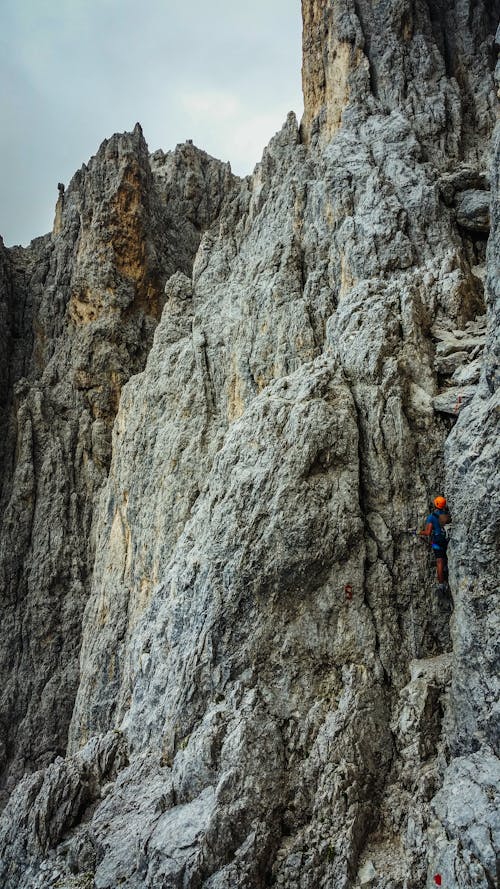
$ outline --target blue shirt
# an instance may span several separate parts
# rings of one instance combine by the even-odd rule
[[[431,539],[432,545],[434,549],[446,549],[447,541],[443,530],[440,524],[438,516],[441,515],[449,515],[448,510],[444,509],[436,509],[433,513],[428,516],[426,520],[426,525],[431,524],[433,528]],[[437,538],[439,542],[435,542],[436,538]]]

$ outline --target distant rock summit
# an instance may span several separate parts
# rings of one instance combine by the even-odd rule
[[[292,113],[245,180],[189,143],[150,155],[140,127],[107,140],[66,186],[59,184],[53,231],[24,248],[0,249],[0,665],[0,886],[4,889],[413,889],[493,889],[499,852],[498,589],[499,490],[498,381],[500,290],[500,152],[495,73],[500,0],[302,0],[304,116],[300,126]],[[453,518],[449,557],[449,592],[437,591],[432,555],[411,531],[422,524],[437,494],[446,494]]]

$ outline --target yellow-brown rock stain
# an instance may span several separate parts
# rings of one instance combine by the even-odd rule
[[[61,233],[62,227],[63,210],[64,204],[64,199],[62,195],[60,195],[57,201],[55,211],[52,233],[54,237]]]
[[[242,385],[242,380],[238,377],[233,377],[230,382],[228,397],[228,421],[232,422],[241,417],[244,411],[244,403]]]
[[[305,141],[309,142],[313,121],[324,113],[324,121],[321,126],[321,138],[330,140],[341,126],[342,114],[350,100],[350,74],[362,64],[368,66],[368,61],[360,48],[347,41],[339,40],[335,29],[334,14],[326,15],[324,3],[319,0],[302,0],[303,22],[303,65],[302,72],[304,103],[304,115],[301,128]]]
[[[124,318],[140,311],[159,320],[162,311],[164,300],[161,281],[153,263],[148,260],[148,237],[146,223],[148,210],[144,174],[137,161],[131,161],[124,170],[119,184],[114,194],[102,206],[98,215],[82,223],[76,258],[77,267],[85,269],[91,257],[91,264],[96,270],[96,284],[92,287],[84,285],[76,287],[69,300],[68,315],[75,326],[91,323],[120,311]],[[121,277],[123,282],[132,286],[132,298],[126,307],[117,310],[114,293]],[[100,286],[99,277],[102,272],[105,278]],[[110,269],[112,276],[109,281]]]
[[[348,292],[352,289],[355,284],[355,280],[348,263],[345,253],[343,252],[340,257],[341,269],[341,276],[339,296],[339,302],[343,299]]]
[[[232,365],[232,375],[230,379],[228,391],[228,402],[227,413],[228,421],[232,422],[237,419],[243,414],[245,407],[245,390],[244,383],[238,371],[236,356],[233,356]]]
[[[159,319],[163,306],[163,296],[158,276],[148,268],[147,253],[147,242],[145,228],[145,214],[142,173],[138,164],[131,164],[124,172],[121,182],[110,205],[111,215],[110,233],[116,271],[126,280],[135,285],[136,295],[129,310],[136,311],[141,309],[147,314]]]
[[[102,295],[88,287],[82,287],[71,295],[68,305],[68,316],[75,326],[87,324],[97,320],[102,314],[105,304]]]

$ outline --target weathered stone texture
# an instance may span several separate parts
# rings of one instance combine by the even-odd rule
[[[18,785],[0,822],[5,887],[199,887],[221,889],[237,887],[418,889],[442,871],[443,885],[492,886],[496,836],[491,791],[498,762],[494,754],[494,549],[497,524],[495,418],[498,168],[488,171],[495,96],[493,69],[494,3],[303,1],[305,115],[300,129],[293,114],[270,143],[253,175],[242,182],[188,144],[149,158],[140,131],[106,142],[92,163],[59,199],[54,239],[41,241],[37,251],[59,249],[63,312],[46,309],[50,334],[38,349],[43,375],[19,384],[17,473],[12,489],[24,497],[15,519],[22,530],[12,562],[34,572],[23,606],[10,609],[36,654],[54,643],[48,616],[37,616],[52,588],[72,621],[71,652],[48,653],[36,682],[19,698],[29,717],[9,736],[24,767],[47,766]],[[423,544],[411,532],[443,488],[450,497],[454,521],[450,564],[452,596],[436,594],[432,566]],[[29,708],[60,699],[62,669],[69,675],[58,746],[49,748],[50,723],[42,706],[38,723]],[[49,566],[38,600],[33,592],[40,564]],[[65,503],[75,531],[57,530]],[[14,267],[28,269],[33,252],[15,254]],[[33,668],[21,662],[11,676],[33,678]],[[465,813],[455,801],[462,790],[474,803]],[[492,238],[485,252],[490,186]],[[42,514],[54,542],[48,549],[41,531]],[[62,382],[61,368],[73,368],[73,383]],[[74,668],[82,630],[79,677]],[[45,766],[59,751],[68,757]],[[91,534],[86,549],[76,539]]]
[[[6,438],[4,432],[6,423],[7,397],[11,375],[13,328],[13,287],[11,262],[8,252],[5,248],[2,240],[0,240],[0,428],[1,432],[0,447],[0,491],[3,478],[6,455],[4,450],[6,442]]]
[[[68,727],[78,680],[78,658],[81,624],[93,562],[92,517],[98,494],[107,475],[111,453],[111,431],[124,381],[143,368],[164,300],[164,283],[177,268],[189,273],[204,228],[220,210],[224,189],[230,191],[236,181],[227,167],[187,144],[162,160],[170,171],[165,180],[153,173],[140,127],[104,142],[96,156],[75,175],[68,188],[59,196],[54,233],[11,252],[4,286],[8,364],[2,364],[2,421],[5,447],[0,564],[3,605],[0,654],[2,669],[0,744],[3,778],[8,790],[21,772],[43,765],[65,751]]]
[[[485,150],[495,118],[496,96],[490,72],[494,66],[494,36],[498,21],[498,4],[494,2],[449,2],[442,0],[415,3],[410,0],[384,0],[375,4],[368,0],[302,0],[304,27],[303,81],[305,110],[304,129],[307,138],[330,139],[342,123],[349,125],[352,119],[364,118],[375,110],[390,113],[396,110],[411,120],[415,135],[434,163],[448,165],[453,157],[481,166],[486,160]]]
[[[500,731],[499,705],[500,687],[498,668],[499,656],[498,570],[500,509],[499,456],[499,409],[500,217],[500,128],[496,125],[492,174],[492,230],[488,246],[486,287],[488,311],[488,336],[483,358],[481,376],[473,398],[464,410],[446,444],[447,480],[460,521],[453,535],[451,554],[451,579],[455,602],[453,641],[454,665],[448,728],[449,741],[454,757],[445,773],[443,786],[434,803],[437,819],[432,832],[432,852],[445,880],[457,879],[461,885],[493,886],[498,879],[498,857],[500,848],[498,790],[500,783],[499,745]]]

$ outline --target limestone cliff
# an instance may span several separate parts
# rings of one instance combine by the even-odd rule
[[[270,143],[253,175],[242,181],[191,145],[149,156],[140,130],[111,139],[60,195],[53,234],[25,250],[1,251],[2,417],[6,429],[3,483],[3,723],[6,809],[0,822],[1,880],[9,887],[266,887],[432,887],[438,873],[444,886],[491,887],[495,882],[497,751],[494,594],[498,507],[497,451],[498,159],[490,161],[496,98],[494,76],[497,2],[381,0],[303,0],[305,114],[300,128],[292,114]],[[450,560],[451,597],[436,594],[429,554],[408,530],[423,519],[435,492],[449,492],[454,521]]]
[[[219,211],[223,197],[236,181],[226,166],[185,144],[170,155],[156,154],[150,159],[139,125],[133,133],[108,139],[59,196],[53,235],[33,241],[29,248],[3,252],[2,355],[2,444],[5,449],[1,482],[2,530],[0,556],[2,608],[0,756],[3,786],[9,791],[21,773],[44,765],[65,752],[68,727],[78,680],[78,656],[82,619],[93,562],[92,520],[99,492],[107,476],[111,455],[111,432],[124,382],[144,367],[156,324],[164,306],[164,283],[177,269],[189,274],[203,231]]]

